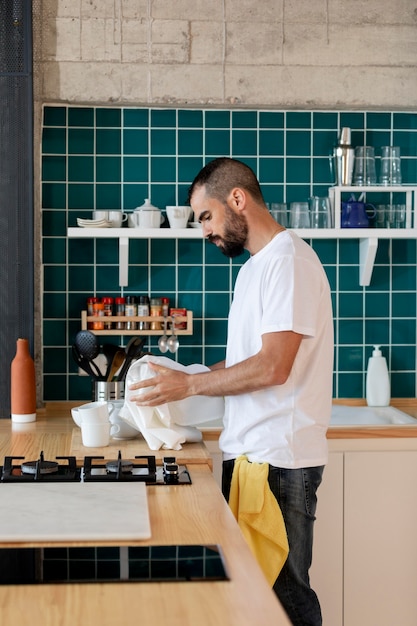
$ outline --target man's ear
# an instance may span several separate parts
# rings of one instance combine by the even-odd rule
[[[241,211],[246,205],[246,196],[245,192],[242,188],[236,187],[231,190],[231,191],[228,197],[228,203],[230,207],[237,211]]]

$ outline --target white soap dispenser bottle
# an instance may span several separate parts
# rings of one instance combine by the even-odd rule
[[[390,400],[390,381],[386,359],[382,354],[379,345],[375,345],[372,355],[369,359],[368,364],[366,383],[366,398],[368,406],[389,406]]]

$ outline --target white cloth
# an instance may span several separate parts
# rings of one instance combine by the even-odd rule
[[[165,357],[157,357],[150,355],[145,355],[132,364],[127,373],[125,383],[125,403],[118,414],[140,431],[151,449],[156,450],[161,448],[180,450],[182,443],[200,441],[202,437],[202,433],[195,425],[222,418],[224,413],[224,399],[219,397],[195,396],[155,407],[139,406],[131,400],[131,396],[137,396],[140,391],[130,391],[129,387],[132,383],[150,378],[155,375],[148,365],[149,361],[163,366],[190,374],[209,371],[204,365],[196,364],[185,366]]]
[[[275,467],[294,468],[322,465],[327,462],[327,448],[326,431],[331,417],[333,354],[333,322],[329,284],[322,265],[312,248],[295,234],[287,230],[279,234],[266,246],[248,260],[242,267],[237,278],[229,317],[226,368],[244,360],[260,351],[263,333],[291,330],[304,335],[289,377],[285,384],[250,393],[226,397],[225,406],[224,428],[220,438],[220,446],[226,460],[244,455],[252,462],[267,462]]]

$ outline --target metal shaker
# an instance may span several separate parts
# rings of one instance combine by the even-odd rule
[[[352,184],[352,180],[354,164],[354,149],[351,145],[351,129],[347,127],[343,127],[341,133],[338,145],[334,148],[333,153],[330,158],[331,168],[335,184],[339,186]]]

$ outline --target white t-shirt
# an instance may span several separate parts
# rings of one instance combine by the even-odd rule
[[[333,347],[333,319],[329,284],[323,268],[316,254],[309,245],[292,232],[287,230],[279,234],[266,246],[253,256],[242,266],[237,277],[232,305],[229,313],[226,367],[237,364],[260,351],[263,333],[293,330],[303,336],[292,370],[286,383],[251,393],[225,397],[224,429],[220,438],[220,446],[225,460],[244,454],[251,462],[267,462],[273,466],[287,468],[313,467],[327,463],[327,448],[326,431],[330,420],[332,401]]]

